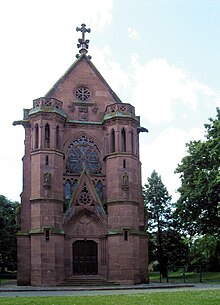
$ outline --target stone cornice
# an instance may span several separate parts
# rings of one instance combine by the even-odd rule
[[[64,156],[64,153],[62,151],[55,148],[39,148],[32,150],[30,153],[30,155],[34,155],[39,153],[54,154],[58,155],[62,157]]]
[[[107,236],[118,235],[123,235],[125,230],[127,230],[129,233],[129,235],[147,236],[148,236],[147,232],[145,232],[129,228],[125,227],[127,228],[121,228],[117,230],[116,229],[112,230],[108,230],[107,235]]]
[[[63,204],[64,202],[65,201],[54,198],[40,197],[38,198],[31,198],[30,201],[31,204],[42,203],[50,203]]]
[[[110,200],[106,202],[108,206],[111,205],[133,205],[138,206],[140,203],[139,202],[125,199],[119,199],[115,200]]]
[[[50,233],[54,235],[55,234],[59,234],[63,235],[65,234],[64,229],[60,228],[50,227],[45,227],[47,226],[40,228],[32,228],[31,230],[27,231],[18,231],[16,234],[17,237],[28,237],[33,234],[44,234],[45,230],[48,229],[50,230]]]

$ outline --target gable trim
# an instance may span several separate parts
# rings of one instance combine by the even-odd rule
[[[116,100],[117,103],[122,103],[122,102],[115,92],[114,92],[106,81],[98,70],[90,60],[86,54],[82,54],[69,68],[46,94],[45,97],[52,97],[53,95],[53,94],[57,88],[64,80],[70,73],[80,62],[84,60],[87,62],[98,77],[107,88],[109,92],[112,96],[114,100]]]

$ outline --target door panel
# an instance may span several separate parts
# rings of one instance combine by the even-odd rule
[[[73,243],[73,273],[76,274],[96,274],[98,273],[98,269],[97,248],[97,243],[91,240],[81,240]]]

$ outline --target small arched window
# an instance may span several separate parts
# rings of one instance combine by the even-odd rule
[[[115,133],[114,129],[112,129],[111,134],[111,152],[115,152]]]
[[[50,127],[48,123],[45,125],[45,147],[48,148],[50,147]]]
[[[56,126],[56,138],[55,136],[56,144],[56,148],[59,148],[60,146],[60,137],[59,126]]]
[[[37,149],[39,144],[39,129],[38,124],[36,124],[34,130],[34,148]]]
[[[125,152],[126,150],[126,132],[124,128],[123,127],[121,132],[122,142],[122,151]]]

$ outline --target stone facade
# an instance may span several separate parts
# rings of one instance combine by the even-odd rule
[[[139,147],[138,130],[140,123],[133,106],[122,102],[109,86],[95,67],[86,53],[82,53],[75,62],[46,95],[33,101],[33,109],[25,110],[23,120],[15,121],[13,125],[23,125],[25,132],[25,154],[23,160],[23,191],[21,197],[21,226],[17,236],[18,258],[18,285],[58,285],[74,276],[85,277],[95,275],[108,281],[129,284],[145,282],[147,277],[147,236],[145,232],[145,224],[144,208],[141,187],[141,166],[139,158]]]

